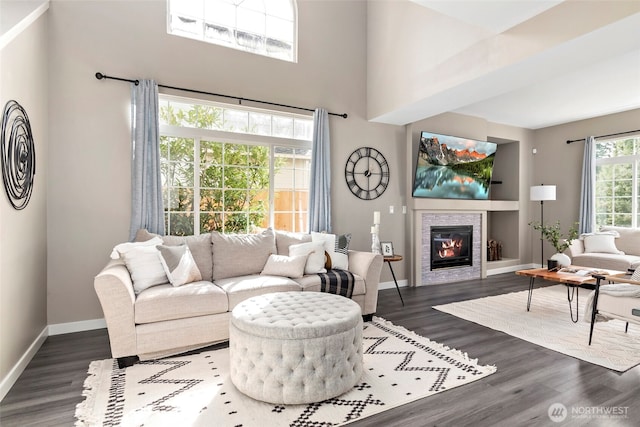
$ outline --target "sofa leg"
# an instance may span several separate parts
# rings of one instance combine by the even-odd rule
[[[129,357],[125,357],[117,358],[118,366],[121,369],[123,369],[131,366],[138,362],[139,360],[137,356],[127,356]]]
[[[367,322],[372,321],[373,317],[374,314],[372,312],[371,314],[363,315],[363,322]]]

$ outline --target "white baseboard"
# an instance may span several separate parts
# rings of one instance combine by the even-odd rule
[[[1,402],[31,361],[46,339],[48,335],[48,329],[46,326],[29,347],[20,359],[14,366],[8,374],[4,377],[0,383],[0,400]]]
[[[395,289],[395,284],[392,280],[387,282],[380,282],[378,286],[378,290],[385,289]],[[408,281],[406,280],[399,280],[398,283],[398,287],[408,287]]]
[[[65,323],[49,325],[48,328],[48,335],[50,336],[85,331],[98,329],[102,329],[106,328],[106,322],[104,318],[100,318],[102,319],[97,319]]]
[[[46,326],[7,375],[0,383],[0,401],[4,398],[26,368],[29,363],[33,358],[48,336],[106,328],[106,321],[103,319],[98,319],[50,325]]]
[[[518,271],[519,270],[535,268],[540,268],[540,266],[536,264],[520,264],[522,265],[517,265],[487,270],[487,276],[490,276],[505,273]]]

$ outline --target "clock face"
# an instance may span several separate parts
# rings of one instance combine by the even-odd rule
[[[346,182],[351,192],[359,198],[365,200],[372,200],[377,198],[384,193],[389,183],[390,174],[389,171],[389,166],[384,156],[378,150],[368,147],[362,147],[357,149],[351,154],[347,160],[345,168],[345,176]]]

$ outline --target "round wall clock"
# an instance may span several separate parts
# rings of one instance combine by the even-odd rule
[[[368,147],[362,147],[357,149],[348,157],[345,168],[345,176],[346,182],[351,192],[360,199],[367,200],[372,200],[377,198],[384,193],[389,183],[390,175],[389,166],[384,156],[378,150]]]

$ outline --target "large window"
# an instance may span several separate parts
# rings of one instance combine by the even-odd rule
[[[296,19],[295,0],[168,0],[168,33],[196,39],[254,53],[294,62],[296,61]]]
[[[160,99],[160,134],[162,178],[166,233],[173,235],[187,235],[205,233],[213,230],[227,233],[250,232],[256,227],[272,226],[282,230],[295,231],[307,231],[308,198],[311,151],[312,118],[307,116],[190,100],[162,95]]]
[[[596,142],[596,223],[597,227],[608,225],[628,227],[640,227],[640,185],[638,168],[640,160],[640,136]]]

